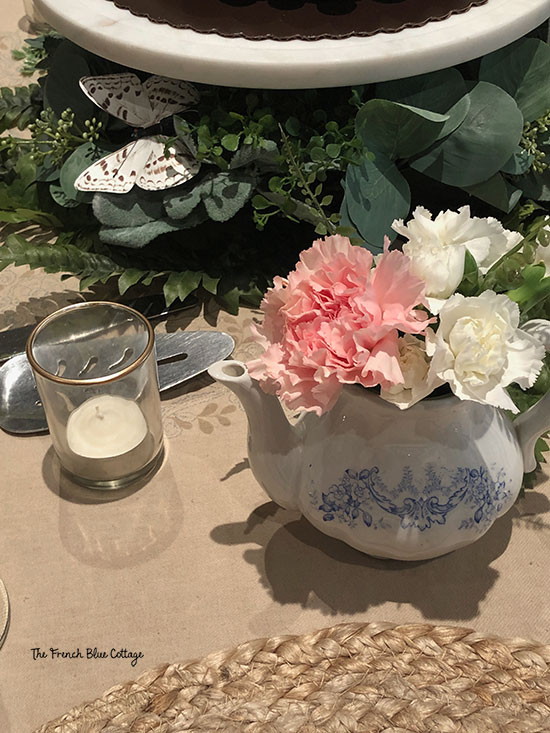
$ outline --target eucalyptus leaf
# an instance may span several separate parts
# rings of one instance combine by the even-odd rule
[[[533,121],[545,113],[550,108],[550,46],[543,41],[533,38],[522,38],[517,41],[482,58],[479,76],[480,80],[490,82],[499,86],[506,91],[514,98],[526,121]]]
[[[460,72],[455,68],[449,68],[407,78],[378,83],[376,87],[376,97],[427,110],[444,114],[460,100],[467,92],[466,84]]]
[[[411,163],[412,168],[448,185],[460,187],[472,186],[487,180],[501,169],[517,149],[523,130],[523,116],[511,96],[497,86],[484,82],[479,82],[469,93],[470,107],[462,124],[449,136]]]
[[[81,203],[74,198],[67,197],[62,187],[56,184],[51,184],[49,187],[49,192],[53,200],[59,205],[65,208],[76,208]]]
[[[382,152],[391,159],[408,158],[421,152],[431,145],[437,138],[444,124],[448,120],[448,116],[386,100],[378,99],[372,99],[365,103],[358,112],[355,123],[356,131],[367,149]]]
[[[524,196],[542,202],[546,202],[550,201],[550,170],[546,169],[544,172],[540,173],[531,172],[518,178],[516,182],[523,192]]]
[[[342,223],[345,227],[345,220],[347,216],[371,251],[382,251],[384,236],[386,235],[392,240],[397,235],[391,228],[394,219],[407,217],[410,207],[410,190],[407,182],[394,163],[386,156],[378,152],[373,160],[365,158],[361,166],[350,165],[346,171],[344,205],[342,209]]]
[[[499,173],[497,173],[489,179],[480,183],[469,187],[465,187],[466,191],[471,194],[506,213],[508,213],[515,207],[522,195],[522,191],[518,188],[512,185]]]
[[[88,168],[91,164],[105,155],[105,151],[92,143],[85,143],[75,149],[62,165],[59,176],[59,183],[67,199],[71,200],[91,202],[92,197],[89,193],[77,191],[74,185],[75,181],[82,172]]]
[[[443,125],[438,135],[437,140],[441,140],[445,138],[455,131],[464,121],[469,111],[471,102],[468,94],[466,94],[456,102],[447,112],[448,119]]]
[[[50,183],[55,181],[57,182],[59,181],[60,171],[57,167],[52,164],[47,164],[45,160],[45,162],[41,164],[36,166],[35,180],[42,182],[48,182]]]
[[[523,148],[518,146],[518,148],[507,162],[501,167],[501,172],[517,176],[526,173],[529,169],[533,161],[533,155]]]

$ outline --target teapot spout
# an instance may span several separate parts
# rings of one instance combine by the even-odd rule
[[[262,391],[257,381],[251,378],[244,363],[236,360],[224,360],[214,364],[207,370],[210,376],[233,391],[240,401],[246,413],[248,421],[248,455],[251,468],[255,478],[273,500],[286,509],[297,509],[297,499],[301,467],[302,439],[300,426],[292,426],[286,417],[277,398]]]
[[[523,456],[524,466],[524,471],[528,472],[532,471],[536,468],[535,449],[536,442],[541,435],[550,430],[550,392],[548,392],[534,405],[514,420],[515,429]]]

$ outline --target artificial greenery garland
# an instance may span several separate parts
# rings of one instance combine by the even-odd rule
[[[55,34],[33,39],[22,54],[26,73],[36,66],[44,72],[38,84],[0,91],[0,130],[30,127],[31,140],[7,137],[0,153],[0,219],[7,222],[32,222],[52,229],[55,241],[45,247],[12,235],[0,250],[0,265],[25,264],[80,277],[82,288],[117,276],[121,293],[137,284],[162,286],[168,303],[202,289],[234,313],[241,303],[257,304],[274,274],[286,272],[306,243],[317,235],[342,233],[378,252],[394,218],[406,218],[419,203],[434,211],[469,204],[478,216],[493,215],[528,236],[515,262],[511,257],[493,275],[505,290],[522,285],[519,266],[532,261],[535,236],[545,222],[550,196],[550,176],[545,157],[550,146],[550,46],[544,41],[545,27],[507,47],[468,64],[411,78],[362,87],[299,91],[246,90],[197,85],[201,97],[196,107],[172,118],[169,135],[183,139],[202,165],[198,176],[169,191],[145,192],[135,187],[129,194],[92,194],[75,191],[74,180],[91,162],[131,141],[132,129],[95,107],[77,86],[81,76],[121,72],[127,69],[97,57]],[[542,278],[530,316],[546,315],[547,278]]]

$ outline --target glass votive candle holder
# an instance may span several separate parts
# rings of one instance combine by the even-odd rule
[[[134,309],[115,303],[98,301],[71,305],[61,309],[46,318],[35,328],[27,343],[27,356],[32,368],[46,416],[54,448],[64,471],[77,483],[90,488],[115,489],[123,487],[153,471],[161,460],[163,449],[163,435],[154,343],[154,332],[148,320]]]

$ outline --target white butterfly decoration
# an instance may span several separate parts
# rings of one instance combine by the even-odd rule
[[[173,143],[167,148],[171,156],[165,157],[167,136],[152,135],[138,138],[119,150],[106,156],[95,162],[79,175],[74,184],[77,190],[113,193],[127,193],[135,184],[146,190],[161,190],[173,187],[190,179],[198,172],[200,164],[182,142]],[[101,76],[80,78],[80,87],[96,105],[134,128],[145,129],[159,123],[164,119],[196,103],[199,97],[195,87],[185,82],[153,75],[143,82],[133,73],[123,73]]]

